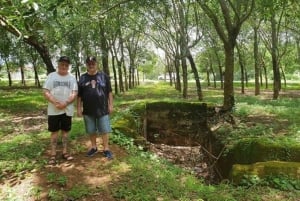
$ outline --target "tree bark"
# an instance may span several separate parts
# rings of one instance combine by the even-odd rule
[[[99,24],[100,28],[99,26],[100,32],[100,39],[101,55],[103,71],[108,75],[110,75],[108,63],[108,57],[109,47],[108,49],[107,41],[105,35],[105,30],[101,21]]]
[[[8,80],[8,86],[11,87],[12,85],[12,80],[10,71],[8,63],[6,59],[4,58],[5,63],[6,65],[6,69]]]
[[[188,54],[187,57],[190,63],[191,67],[192,70],[194,75],[196,84],[197,92],[198,100],[201,101],[203,100],[203,96],[201,86],[200,79],[195,63],[193,58],[190,52],[188,50]]]
[[[233,109],[235,103],[234,94],[233,80],[234,70],[234,45],[232,44],[228,44],[228,47],[225,47],[225,64],[224,83],[224,100],[223,109],[227,111],[229,111]]]
[[[253,44],[254,48],[253,52],[254,62],[255,78],[255,94],[256,96],[260,94],[260,86],[259,79],[260,71],[258,59],[259,59],[258,56],[258,28],[256,27],[253,28],[254,32],[254,39]]]
[[[276,24],[275,13],[273,12],[271,19],[271,24],[272,38],[271,55],[272,59],[273,75],[273,98],[274,100],[278,99],[279,95],[280,87],[281,83],[280,82],[280,74],[278,60],[278,42],[277,37]]]
[[[182,94],[183,98],[187,98],[187,89],[188,85],[187,78],[187,66],[186,57],[183,57],[181,60],[182,73],[183,79],[182,77],[183,83],[183,89]]]
[[[51,59],[48,47],[44,44],[37,41],[39,40],[34,37],[30,37],[28,38],[24,38],[25,43],[29,44],[31,46],[38,52],[41,57],[47,68],[47,74],[48,74],[55,71],[55,69],[51,60]]]
[[[236,45],[237,49],[237,50],[239,61],[241,72],[241,93],[244,94],[245,92],[245,70],[244,63],[241,51],[239,45]]]

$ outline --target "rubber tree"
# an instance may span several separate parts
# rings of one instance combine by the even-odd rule
[[[178,16],[175,21],[179,24],[175,27],[178,27],[179,38],[180,50],[181,56],[180,54],[182,68],[183,78],[183,98],[187,98],[187,69],[186,58],[189,61],[194,77],[196,85],[197,93],[198,100],[203,101],[203,96],[201,87],[200,78],[194,59],[191,52],[191,48],[192,48],[201,40],[202,36],[200,28],[199,24],[192,24],[192,22],[199,22],[199,14],[197,11],[197,6],[189,1],[177,0],[173,0],[173,8],[174,16]],[[193,31],[196,37],[193,40],[189,35],[190,31],[189,27],[197,27]]]
[[[234,82],[234,52],[236,41],[242,25],[249,17],[251,13],[254,6],[254,0],[243,0],[239,1],[227,0],[219,0],[214,2],[203,0],[197,0],[204,12],[211,20],[219,36],[223,43],[225,58],[224,88],[224,92],[223,109],[227,111],[231,111],[235,104],[233,80]]]
[[[9,32],[24,42],[32,47],[38,52],[45,64],[47,68],[47,72],[49,73],[55,70],[52,63],[47,43],[44,36],[45,36],[44,27],[49,25],[46,19],[42,17],[44,12],[40,10],[40,6],[36,3],[27,1],[5,1],[0,3],[0,5],[2,8],[0,12],[0,25],[4,30]]]
[[[11,74],[10,65],[8,60],[10,56],[13,51],[14,47],[14,45],[9,37],[9,33],[8,33],[1,31],[0,34],[1,39],[0,40],[0,56],[2,60],[3,60],[6,67],[6,70],[8,82],[8,86],[12,86],[12,78]],[[1,68],[4,66],[0,66]]]
[[[260,28],[260,35],[263,40],[266,47],[271,56],[272,61],[273,79],[273,98],[274,100],[278,99],[281,88],[281,74],[280,70],[281,60],[283,56],[286,52],[287,42],[289,39],[285,36],[287,30],[294,22],[300,20],[294,20],[292,16],[298,16],[294,14],[295,10],[299,9],[298,3],[292,0],[271,0],[269,1],[259,1],[257,7],[263,17],[265,24],[265,29]]]

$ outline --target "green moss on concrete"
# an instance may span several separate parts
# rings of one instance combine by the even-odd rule
[[[158,110],[158,111],[167,109],[170,110],[188,111],[193,110],[195,111],[195,109],[204,110],[202,109],[206,110],[207,104],[203,103],[195,103],[177,102],[151,102],[147,103],[146,108],[147,110],[151,110],[155,111]]]
[[[131,118],[125,118],[124,116],[124,119],[119,119],[115,121],[114,120],[113,126],[112,126],[114,130],[117,130],[126,135],[126,136],[133,137],[137,136],[137,131],[134,125],[134,120]]]
[[[137,138],[141,135],[141,131],[143,126],[143,117],[145,110],[145,103],[141,102],[142,103],[135,104],[129,107],[129,109],[123,111],[114,117],[112,121],[112,127],[117,130],[129,137],[136,138]]]
[[[300,162],[300,144],[283,141],[279,139],[260,138],[258,139],[249,139],[241,140],[230,150],[231,156],[232,154],[233,163],[249,164],[261,161],[267,161],[276,160],[289,161]]]
[[[260,178],[264,178],[268,176],[284,175],[287,176],[292,177],[290,178],[300,179],[300,163],[298,162],[294,162],[274,161],[269,161],[265,162],[259,162],[252,164],[248,165],[238,164],[233,165],[232,170],[230,175],[231,179],[234,183],[240,183],[243,177],[247,175],[256,176]]]

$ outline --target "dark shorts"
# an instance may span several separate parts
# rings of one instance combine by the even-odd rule
[[[72,118],[71,116],[67,116],[64,112],[64,114],[58,115],[49,115],[48,118],[48,131],[53,132],[55,132],[61,130],[66,131],[70,131],[71,129],[71,124]]]

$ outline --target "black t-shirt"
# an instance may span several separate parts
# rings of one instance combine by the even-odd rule
[[[109,77],[103,72],[96,72],[98,73],[94,75],[90,75],[87,73],[81,75],[78,85],[78,96],[82,98],[81,99],[83,104],[83,114],[93,116],[100,117],[105,115],[108,114],[108,98],[110,92],[112,92],[112,89]]]

